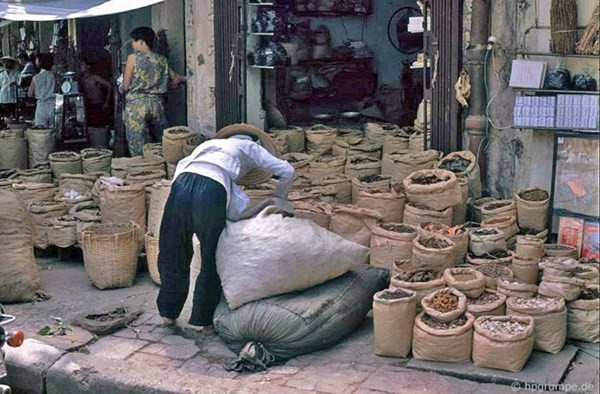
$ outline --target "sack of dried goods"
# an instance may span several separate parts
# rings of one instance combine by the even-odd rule
[[[564,300],[559,298],[552,298],[539,295],[529,298],[509,297],[506,302],[508,316],[529,316],[533,318],[535,322],[534,328],[535,334],[535,349],[551,353],[558,353],[565,344],[567,332],[567,312]]]
[[[416,292],[406,289],[387,289],[375,294],[373,298],[374,349],[375,354],[382,356],[403,357],[407,357],[410,352],[412,341],[412,334],[415,316],[416,316]]]
[[[432,270],[421,268],[416,266],[409,260],[395,261],[392,271],[392,276],[390,284],[390,288],[401,288],[416,291],[417,310],[421,308],[421,300],[427,295],[437,290],[444,288],[445,284],[441,273]]]
[[[505,265],[496,263],[488,263],[474,266],[471,267],[485,275],[486,283],[486,288],[491,289],[497,289],[497,283],[499,278],[513,278],[513,273],[511,269]]]
[[[413,256],[413,262],[418,265],[424,268],[435,270],[441,273],[446,269],[454,266],[455,244],[450,239],[436,235],[430,236],[420,235],[413,240],[413,248],[412,252]]]
[[[550,297],[561,297],[568,301],[574,300],[578,298],[584,286],[584,281],[573,277],[552,276],[545,273],[539,286],[538,292],[543,295]]]
[[[447,362],[464,362],[470,359],[472,351],[472,342],[474,317],[467,312],[455,320],[450,322],[439,321],[423,312],[416,317],[413,333],[413,341],[412,352],[415,359],[421,360]]]
[[[533,284],[537,284],[538,273],[539,271],[539,258],[525,258],[514,255],[512,258],[511,267],[515,278],[520,280],[526,283]]]
[[[381,161],[382,160],[366,156],[358,155],[347,157],[343,174],[353,177],[373,175],[379,175],[381,171]]]
[[[368,247],[370,244],[371,232],[371,228],[376,225],[381,218],[380,213],[371,209],[360,208],[350,205],[333,205],[329,230],[334,233],[339,235],[348,240]]]
[[[382,222],[387,223],[402,223],[406,198],[404,194],[392,191],[383,193],[379,192],[363,191],[359,191],[358,200],[356,205],[361,208],[371,209],[380,212],[382,218]]]
[[[477,198],[481,197],[482,191],[482,185],[480,177],[480,172],[476,157],[471,151],[457,151],[450,153],[441,159],[437,166],[437,168],[448,170],[453,172],[458,175],[461,174],[465,174],[468,180],[470,193],[471,197]]]
[[[476,318],[480,316],[490,315],[491,316],[501,316],[505,315],[506,305],[505,307],[506,296],[490,289],[485,289],[483,293],[479,297],[473,298],[467,297],[467,312],[471,313]]]
[[[516,205],[514,200],[494,200],[481,205],[480,209],[481,215],[481,221],[486,220],[494,218],[500,216],[517,216]]]
[[[562,257],[575,259],[579,258],[578,252],[576,247],[571,246],[562,244],[545,244],[544,247],[545,256],[554,257]]]
[[[574,272],[575,277],[584,281],[585,285],[599,285],[600,276],[598,268],[591,266],[587,266],[580,263],[576,268]]]
[[[335,156],[323,155],[313,159],[309,164],[308,174],[311,178],[316,179],[332,175],[343,174],[346,160],[346,158],[339,156]]]
[[[544,254],[544,250],[543,241],[539,238],[532,236],[516,236],[516,256],[523,258],[532,258],[541,259]]]
[[[418,204],[410,203],[406,203],[403,218],[403,223],[416,226],[420,224],[429,222],[438,223],[448,226],[452,226],[453,216],[453,207],[449,207],[443,210],[434,210]]]
[[[421,152],[403,153],[393,152],[385,154],[382,159],[381,175],[390,176],[395,180],[402,181],[412,173],[418,170],[433,169],[440,156],[440,152],[433,150],[429,150]]]
[[[498,250],[506,250],[507,248],[505,235],[501,230],[494,228],[480,228],[482,229],[472,230],[469,235],[469,249],[475,256],[484,256]]]
[[[341,174],[334,174],[318,178],[312,178],[310,186],[317,187],[325,186],[329,186],[334,188],[336,192],[335,197],[337,202],[343,204],[348,204],[352,203],[352,185],[351,178],[345,175]]]
[[[324,202],[313,202],[295,201],[291,203],[295,211],[294,217],[302,219],[308,219],[320,226],[326,229],[329,229],[331,214],[331,205]]]
[[[414,227],[402,224],[392,223],[385,223],[373,226],[371,230],[370,249],[371,247],[370,264],[373,266],[383,268],[392,269],[394,261],[412,259],[412,242],[417,235],[417,231]]]
[[[466,310],[466,296],[461,292],[453,288],[445,288],[443,289],[437,290],[425,296],[422,301],[422,306],[425,313],[431,317],[441,321],[448,322],[453,321],[464,314]]]
[[[599,288],[597,285],[584,288],[577,299],[567,303],[568,312],[567,315],[567,336],[570,338],[587,342],[596,343],[600,341],[600,298]]]
[[[370,175],[368,176],[363,176],[352,178],[352,203],[356,204],[358,200],[358,196],[361,191],[378,192],[382,193],[386,193],[390,191],[390,177],[388,177],[377,175]]]
[[[497,283],[497,291],[509,297],[531,298],[537,293],[538,287],[534,284],[529,284],[517,279],[513,278],[504,278],[498,278]]]
[[[524,367],[530,356],[534,346],[534,330],[535,324],[533,318],[526,316],[521,317],[513,316],[483,316],[476,319],[474,323],[473,352],[472,356],[474,364],[477,367],[505,370],[512,372],[518,372]]]
[[[322,124],[316,124],[305,130],[306,153],[315,157],[327,154],[330,154],[335,141],[336,133],[336,129]]]
[[[548,215],[550,200],[550,195],[547,191],[537,187],[516,191],[513,196],[513,197],[516,202],[516,206],[518,219],[518,223],[519,227],[537,230],[544,230],[547,226]]]
[[[503,231],[507,244],[514,237],[519,233],[519,229],[517,225],[515,216],[497,216],[492,218],[484,220],[480,223],[482,228],[495,228],[499,230]]]
[[[460,204],[462,194],[455,174],[446,170],[419,170],[412,173],[402,181],[407,198],[410,202],[419,204],[435,210],[440,210]]]
[[[545,258],[543,262],[544,270],[544,275],[552,276],[569,277],[573,277],[576,269],[578,265],[576,260],[568,258]]]
[[[489,202],[496,201],[497,199],[493,197],[481,197],[483,198],[476,199],[473,203],[473,207],[472,218],[473,222],[478,223],[482,222],[481,207],[484,205]]]
[[[493,263],[501,264],[507,266],[511,264],[513,256],[506,250],[496,250],[481,256],[477,256],[470,252],[466,255],[466,262],[470,265],[475,266],[488,264]]]
[[[459,291],[468,297],[475,298],[479,297],[483,292],[485,288],[486,282],[485,276],[475,269],[466,267],[457,267],[453,268],[448,268],[444,271],[443,275],[446,285]]]
[[[430,222],[424,222],[419,224],[417,228],[420,234],[429,235],[440,235],[448,238],[455,243],[455,264],[459,265],[464,263],[468,248],[468,243],[469,237],[467,229],[462,225],[458,225],[451,227],[440,223]]]

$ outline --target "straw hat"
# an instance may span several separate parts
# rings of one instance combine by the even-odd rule
[[[4,56],[0,58],[0,61],[4,62],[5,61],[11,61],[16,63],[17,61],[16,59],[10,56]]]
[[[234,135],[240,134],[247,135],[258,141],[259,139],[261,146],[274,156],[277,157],[276,148],[270,136],[259,128],[245,123],[241,123],[237,124],[234,124],[224,127],[215,134],[214,139],[224,139]],[[237,181],[236,183],[240,185],[254,185],[263,183],[269,181],[272,175],[270,172],[259,169],[252,169]]]

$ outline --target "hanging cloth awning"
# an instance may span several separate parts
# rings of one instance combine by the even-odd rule
[[[145,7],[162,2],[163,0],[0,0],[0,18],[13,21],[48,21],[92,17],[121,13]]]

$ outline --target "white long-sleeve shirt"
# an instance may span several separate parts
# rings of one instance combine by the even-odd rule
[[[227,219],[234,221],[238,220],[241,213],[247,206],[250,200],[244,192],[235,182],[251,170],[256,168],[270,172],[279,178],[278,184],[274,192],[275,197],[286,199],[291,188],[294,174],[294,169],[287,161],[276,158],[261,146],[252,141],[231,138],[227,139],[213,139],[201,144],[187,157],[179,161],[174,176],[173,181],[182,173],[193,173],[205,176],[214,180],[223,185],[227,193]]]
[[[19,74],[19,72],[16,68],[11,70],[5,70],[0,73],[0,103],[4,104],[17,103],[16,90],[16,85]]]

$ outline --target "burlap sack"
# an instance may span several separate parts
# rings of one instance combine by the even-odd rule
[[[33,301],[36,297],[36,294],[40,287],[40,278],[34,254],[33,246],[30,234],[3,234],[0,238],[0,303],[25,302]]]
[[[540,231],[546,228],[547,224],[550,201],[550,193],[547,191],[538,187],[535,187],[517,191],[513,195],[513,197],[516,202],[516,206],[518,217],[518,223],[519,227]],[[539,200],[533,200],[530,198],[539,198]]]
[[[372,226],[371,231],[370,247],[371,249],[370,264],[375,267],[386,268],[392,270],[394,261],[412,259],[412,242],[417,235],[417,231],[414,227],[397,223],[388,223]]]
[[[382,356],[401,357],[407,357],[410,352],[412,344],[412,334],[415,316],[416,316],[416,292],[406,289],[387,289],[375,294],[373,298],[374,349],[375,354]]]
[[[476,298],[467,298],[467,312],[471,313],[476,318],[483,316],[504,316],[506,308],[505,306],[506,296],[492,289],[486,288],[480,296]],[[490,299],[491,297],[495,297],[495,299]],[[488,300],[484,302],[481,300]]]
[[[165,171],[165,163],[164,159],[159,157],[154,156],[152,157],[139,159],[128,163],[126,170],[126,174],[134,172],[147,171]]]
[[[41,183],[48,183],[48,184],[52,183],[52,173],[50,168],[44,166],[40,166],[35,168],[29,169],[18,170],[18,178],[24,182]]]
[[[322,155],[312,160],[309,164],[308,174],[312,179],[316,179],[332,175],[343,174],[346,159],[344,157],[336,156],[330,156]]]
[[[476,157],[471,151],[457,151],[450,153],[444,157],[437,163],[436,168],[445,169],[454,172],[458,176],[460,174],[464,174],[468,180],[468,188],[470,191],[470,196],[476,199],[481,197],[482,191],[482,185],[480,177],[480,172]]]
[[[305,202],[305,201],[291,201],[294,211],[294,217],[308,219],[320,226],[326,229],[329,229],[331,215],[332,209],[330,204],[323,202]]]
[[[577,248],[569,245],[559,244],[544,244],[544,255],[551,257],[559,257],[575,259],[579,258]]]
[[[304,174],[308,173],[309,164],[314,158],[313,156],[302,153],[288,153],[280,158],[287,161],[294,167],[295,173],[294,171],[295,176]]]
[[[360,191],[358,197],[356,204],[358,207],[370,209],[380,212],[383,223],[402,223],[406,199],[404,195],[395,192],[383,193],[378,192],[372,193],[368,191]]]
[[[386,193],[390,191],[390,178],[388,177],[376,175],[370,176],[364,176],[352,178],[352,204],[356,204],[358,200],[358,196],[361,191],[376,192]]]
[[[429,326],[423,322],[424,311],[416,317],[413,335],[412,351],[414,358],[420,360],[446,362],[465,362],[469,360],[471,356],[474,317],[467,312],[465,315],[467,319],[466,323],[459,327],[446,329],[437,329]]]
[[[41,129],[29,128],[25,133],[28,145],[29,159],[29,167],[34,168],[41,164],[47,163],[49,154],[56,150],[56,134],[54,129]]]
[[[495,218],[501,216],[517,216],[516,205],[514,200],[495,200],[482,204],[480,209],[482,221]]]
[[[183,156],[186,157],[190,155],[195,149],[199,145],[206,141],[206,137],[199,133],[195,133],[187,137],[183,145],[182,152],[183,150]],[[161,154],[162,152],[162,145],[161,147]],[[144,154],[144,158],[146,158],[145,156]]]
[[[589,265],[578,264],[574,273],[575,278],[582,280],[586,286],[589,285],[600,285],[600,273],[597,267]]]
[[[444,270],[443,277],[447,286],[455,289],[464,294],[466,297],[475,298],[479,297],[484,291],[486,283],[485,276],[475,269],[467,267],[456,267],[454,268],[448,268]]]
[[[537,282],[539,267],[538,268],[539,259],[535,258],[524,258],[517,256],[512,256],[511,269],[513,272],[515,278],[520,280],[526,283],[533,284],[537,284]]]
[[[160,143],[148,143],[144,144],[143,149],[143,158],[148,158],[152,156],[157,156],[162,158],[162,142],[158,142]]]
[[[51,219],[61,217],[67,213],[67,208],[65,204],[54,201],[34,201],[28,204],[28,211],[32,227],[32,239],[34,246],[41,249],[45,249],[49,246],[47,229],[50,224]]]
[[[584,283],[581,279],[556,276],[550,276],[545,271],[537,292],[541,294],[550,297],[561,297],[568,301],[576,300],[579,296],[583,288]]]
[[[440,152],[433,150],[428,150],[423,152],[415,152],[407,154],[387,154],[383,156],[382,161],[381,174],[385,176],[389,176],[393,179],[402,181],[412,173],[418,170],[433,169],[440,156]]]
[[[95,176],[82,174],[61,174],[59,182],[58,191],[57,195],[63,197],[67,193],[74,191],[82,195],[91,193],[94,183],[97,178]]]
[[[142,161],[143,160],[142,156],[137,156],[133,157],[125,157],[113,158],[111,161],[111,175],[124,179],[131,164]],[[150,158],[154,158],[153,156]]]
[[[476,319],[474,325],[473,348],[472,356],[474,365],[477,367],[504,370],[512,372],[519,372],[524,366],[528,360],[534,347],[535,337],[535,324],[533,318],[526,316],[521,317],[515,316],[483,316]],[[511,333],[492,331],[485,328],[486,322],[494,322],[493,321],[519,323],[525,326],[523,330]]]
[[[537,237],[529,236],[516,236],[516,256],[523,258],[531,258],[540,259],[543,257],[544,253],[543,241]]]
[[[555,299],[546,306],[529,306],[521,304],[528,301],[513,297],[509,297],[506,302],[508,316],[528,316],[534,318],[535,344],[533,348],[554,354],[559,352],[566,342],[567,330],[567,312],[564,299]]]
[[[306,153],[315,157],[323,155],[331,154],[332,147],[333,147],[336,135],[336,129],[322,124],[316,124],[305,130]]]
[[[23,182],[21,183],[14,183],[12,187],[14,191],[16,191],[25,205],[26,207],[30,203],[34,201],[43,201],[52,200],[56,194],[57,188],[53,184],[49,183]]]
[[[488,264],[493,263],[499,264],[509,267],[512,261],[512,256],[509,252],[505,251],[495,251],[494,253],[486,255],[480,257],[476,256],[470,252],[467,253],[466,260],[467,264],[475,266]]]
[[[305,144],[305,132],[303,128],[295,126],[291,126],[286,128],[280,128],[270,129],[269,132],[273,138],[278,139],[283,139],[286,148],[286,153],[297,152],[304,152]]]
[[[502,277],[497,279],[497,286],[496,290],[500,293],[505,295],[508,297],[531,298],[536,294],[538,290],[538,286],[534,284],[529,284],[522,281],[513,277],[511,278]]]
[[[508,242],[519,233],[519,229],[516,223],[516,216],[498,216],[493,218],[481,221],[481,228],[495,228],[501,230],[504,234],[506,241]]]
[[[549,276],[564,277],[569,278],[574,277],[575,273],[577,269],[577,264],[576,260],[564,258],[550,258],[546,257],[543,261],[543,274]]]
[[[154,236],[158,238],[160,234],[160,229],[164,210],[171,188],[171,181],[167,180],[161,180],[154,183],[151,188],[150,202],[149,204],[148,213],[147,228],[148,232],[154,234]]]
[[[435,279],[427,281],[421,282],[411,282],[400,279],[398,273],[397,273],[391,277],[390,289],[400,288],[415,291],[416,295],[415,299],[417,304],[417,310],[422,310],[422,299],[427,295],[437,290],[444,288],[445,284],[443,278],[439,277]]]
[[[361,155],[349,156],[346,161],[344,170],[344,174],[350,177],[355,177],[373,175],[379,175],[381,170],[381,160]]]
[[[455,265],[460,265],[464,263],[468,248],[469,234],[468,230],[464,226],[460,225],[450,227],[442,223],[428,222],[423,222],[418,224],[417,229],[418,233],[426,236],[437,235],[446,237],[455,243]]]
[[[61,248],[66,248],[77,244],[77,219],[70,215],[63,215],[63,216],[56,218],[50,220],[47,230],[48,240],[49,245],[54,245]]]
[[[113,152],[108,149],[103,149],[87,148],[82,150],[81,149],[82,169],[83,174],[88,174],[96,172],[101,172],[110,173],[111,169],[111,165]]]
[[[449,288],[439,289],[425,296],[422,301],[422,307],[424,312],[429,316],[443,322],[451,322],[457,319],[465,313],[466,309],[466,296],[461,292],[451,287]],[[432,301],[439,297],[446,297],[451,295],[457,299],[457,304],[455,308],[451,310],[439,310],[440,306]],[[449,308],[446,303],[442,308]]]
[[[334,233],[350,241],[369,247],[371,235],[371,228],[374,227],[381,218],[380,213],[373,210],[355,207],[351,205],[334,205],[332,208],[329,230]]]
[[[469,192],[467,178],[459,174],[457,176],[457,180],[461,194],[461,202],[453,207],[453,217],[452,224],[456,225],[465,223],[467,216],[468,203],[472,200],[469,197]]]
[[[402,130],[398,130],[389,135],[384,136],[382,151],[382,157],[388,154],[396,153],[399,154],[404,154],[411,153],[409,146],[409,136],[405,134]]]
[[[383,142],[386,136],[390,135],[395,132],[399,130],[399,126],[389,123],[381,123],[367,122],[364,126],[365,135],[368,140],[375,142]]]
[[[381,160],[382,154],[381,155],[382,147],[382,143],[372,142],[362,143],[354,145],[350,145],[347,150],[346,155],[347,159],[353,156],[358,156],[367,157],[379,160]]]
[[[352,185],[351,178],[345,175],[341,174],[335,174],[322,177],[323,178],[312,179],[311,186],[318,187],[325,186],[329,186],[333,187],[337,191],[335,196],[337,202],[343,204],[352,204]]]
[[[183,148],[187,138],[196,133],[194,130],[186,126],[174,126],[168,128],[163,131],[162,142],[162,151],[164,160],[169,163],[176,163],[184,157]]]
[[[471,267],[484,274],[486,281],[486,289],[497,289],[497,283],[500,278],[512,278],[514,275],[511,269],[503,264],[493,263],[486,263],[488,264],[476,265],[470,265]]]
[[[289,198],[290,201],[294,199],[293,193],[295,194],[297,199],[305,199],[307,197],[316,201],[320,201],[325,202],[330,204],[334,204],[338,202],[337,198],[337,194],[338,190],[334,185],[326,185],[324,186],[312,186],[290,193]]]
[[[419,170],[412,173],[402,181],[408,201],[436,210],[442,210],[460,204],[462,199],[462,194],[457,181],[455,174],[446,170]]]
[[[406,203],[403,218],[403,223],[417,226],[422,223],[430,222],[443,224],[448,226],[452,226],[453,208],[451,207],[439,211],[430,209],[429,208],[411,203]]]
[[[337,156],[341,156],[346,157],[348,149],[351,145],[358,145],[362,143],[364,139],[364,134],[359,131],[354,131],[342,134],[341,135],[338,130],[338,134],[334,140],[334,144],[332,148],[332,155]]]
[[[27,208],[19,194],[9,189],[0,189],[0,236],[7,234],[22,234],[31,236],[31,224],[28,217]]]
[[[501,230],[494,228],[488,228],[486,229],[480,229],[471,231],[469,235],[469,250],[476,256],[485,256],[495,251],[507,249],[505,234]]]
[[[451,240],[445,237],[437,236],[426,236],[420,235],[413,240],[413,250],[412,248],[413,261],[415,264],[434,271],[442,273],[446,268],[454,267],[454,255],[456,246]],[[429,244],[435,244],[440,245],[437,247],[430,247]]]
[[[139,234],[145,234],[146,230],[146,217],[145,194],[143,186],[136,184],[130,184],[126,183],[121,187],[109,187],[103,184],[99,188],[99,202],[102,218],[102,223],[127,224],[134,222],[140,229]],[[143,242],[143,237],[140,237],[140,242]]]
[[[596,343],[600,341],[600,299],[597,298],[598,286],[590,286],[582,292],[579,299],[567,303],[568,312],[567,313],[567,334],[568,338],[579,340],[587,342]],[[590,291],[595,288],[595,297]],[[585,295],[585,299],[581,296]]]
[[[60,178],[61,174],[82,174],[82,166],[81,155],[75,152],[69,151],[62,151],[60,152],[54,152],[49,154],[48,160],[50,163],[50,167],[54,178]]]
[[[28,168],[27,140],[21,137],[17,137],[11,134],[5,133],[4,131],[0,131],[0,170],[14,168],[24,169]]]
[[[483,198],[476,199],[473,203],[473,219],[472,217],[473,222],[478,223],[482,222],[481,207],[484,205],[489,202],[496,201],[497,201],[497,199],[493,197],[481,197]]]
[[[168,163],[166,164],[167,170],[167,178],[168,180],[172,180],[174,176],[176,169],[176,164]]]

